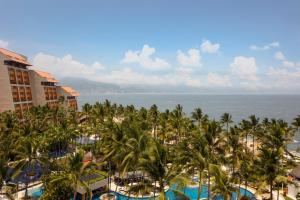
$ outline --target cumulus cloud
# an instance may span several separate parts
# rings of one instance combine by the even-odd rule
[[[256,61],[254,57],[252,57],[236,56],[233,61],[230,65],[231,70],[233,74],[237,76],[241,79],[252,81],[258,80],[257,75],[257,70]]]
[[[218,43],[213,44],[213,43],[208,40],[204,40],[201,45],[201,48],[202,52],[206,53],[210,53],[210,54],[218,52],[219,48],[220,48],[220,44]]]
[[[124,69],[120,69],[114,70],[110,72],[99,74],[98,78],[97,79],[98,81],[112,83],[128,85],[142,85],[140,84],[153,86],[164,85],[177,86],[182,85],[196,87],[201,87],[201,83],[198,79],[194,78],[189,74],[188,73],[184,74],[178,73],[178,71],[175,71],[175,72],[162,75],[151,75],[139,72],[137,72],[130,68],[122,68]]]
[[[260,50],[264,51],[262,50],[268,50],[272,48],[275,48],[280,46],[279,43],[280,42],[273,42],[262,46],[252,45],[251,44],[249,48],[252,50],[256,50],[256,51]]]
[[[185,66],[202,66],[201,59],[200,51],[196,49],[189,49],[186,54],[180,50],[178,50],[177,55],[177,59],[180,65]]]
[[[275,88],[286,89],[290,90],[291,89],[300,89],[300,69],[292,69],[292,70],[285,68],[276,68],[270,67],[267,72],[266,74],[272,81],[274,89]]]
[[[211,86],[228,87],[232,86],[231,85],[230,79],[228,75],[220,75],[216,73],[208,73],[207,78],[207,83]]]
[[[291,61],[287,60],[283,53],[279,51],[274,54],[274,58],[277,60],[282,61],[282,65],[286,67],[290,67],[291,68],[296,67],[300,67],[300,62],[296,62],[298,63]]]
[[[60,58],[61,57],[56,57],[52,55],[42,53],[38,53],[33,59],[33,65],[37,68],[51,73],[57,77],[66,77],[70,76],[81,77],[94,77],[95,75],[98,71],[102,71],[105,67],[99,62],[95,62],[91,65],[84,64],[76,60],[69,54]]]
[[[7,41],[1,40],[0,41],[0,47],[5,48],[7,48],[9,44]]]
[[[156,52],[155,48],[148,46],[150,45],[145,44],[141,50],[137,51],[128,50],[125,54],[124,57],[121,61],[121,63],[137,63],[143,67],[150,70],[164,70],[170,68],[170,67],[169,63],[165,60],[157,57],[153,58],[152,59],[152,55]]]
[[[63,77],[79,77],[102,82],[118,84],[133,85],[141,84],[146,85],[168,85],[177,86],[181,85],[197,87],[202,87],[199,79],[192,77],[192,70],[187,69],[183,68],[178,68],[172,72],[165,74],[149,74],[135,71],[132,69],[127,67],[119,69],[110,70],[105,70],[104,66],[99,62],[95,62],[90,65],[84,64],[79,61],[75,60],[71,55],[67,55],[62,57],[58,57],[51,55],[42,53],[38,53],[33,59],[34,68],[46,71],[52,74],[59,79]]]
[[[274,56],[275,59],[283,61],[284,59],[285,61],[285,57],[283,53],[279,51],[275,53]]]

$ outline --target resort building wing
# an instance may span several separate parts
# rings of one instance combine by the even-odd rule
[[[59,99],[65,99],[61,104],[65,107],[69,107],[77,110],[77,97],[80,95],[73,88],[65,86],[59,86],[59,81],[54,78],[50,73],[38,70],[30,69],[31,65],[26,57],[22,55],[0,47],[0,112],[11,110],[11,111],[15,111],[19,118],[22,118],[24,113],[33,106],[42,106],[46,105],[50,108],[55,108],[61,105]]]

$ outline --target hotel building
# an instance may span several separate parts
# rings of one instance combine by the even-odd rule
[[[55,108],[61,105],[65,107],[69,107],[77,110],[77,98],[80,94],[70,87],[57,85],[59,82],[49,73],[37,70],[30,69],[29,67],[32,66],[28,61],[26,56],[1,48],[0,49],[0,112],[10,110],[15,111],[17,115],[21,118],[27,110],[34,106],[42,106],[47,105],[51,108]]]

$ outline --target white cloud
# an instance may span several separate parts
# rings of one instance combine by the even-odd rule
[[[220,46],[220,44],[218,43],[212,44],[214,43],[212,43],[208,40],[204,40],[201,45],[201,48],[202,52],[207,53],[215,53],[219,50]]]
[[[87,65],[73,59],[73,57],[69,54],[61,58],[51,55],[42,53],[38,53],[33,59],[33,65],[39,69],[44,70],[54,75],[59,78],[62,77],[66,77],[70,76],[81,77],[90,78],[95,76],[98,71],[102,71],[104,68],[104,66],[98,62],[95,62],[91,65]]]
[[[283,63],[284,66],[287,67],[294,67],[297,65],[295,63],[290,61],[284,60]]]
[[[126,67],[121,69],[110,70],[104,70],[104,66],[98,62],[94,62],[94,63],[90,65],[84,64],[79,61],[75,60],[71,55],[67,55],[60,58],[52,55],[42,53],[38,53],[33,59],[34,68],[46,71],[52,74],[59,79],[63,77],[79,77],[102,82],[118,84],[133,85],[168,85],[177,86],[181,85],[197,87],[201,87],[200,81],[196,78],[192,77],[192,69],[178,68],[173,72],[166,74],[160,74],[156,75],[138,72],[130,68]]]
[[[297,89],[299,92],[300,86],[300,69],[294,69],[292,70],[284,68],[276,68],[270,67],[267,72],[266,75],[272,80],[272,84],[273,88],[286,89],[286,90]]]
[[[1,40],[0,41],[0,47],[5,48],[7,48],[9,44],[7,41]]]
[[[209,73],[207,76],[207,81],[210,87],[211,86],[228,87],[232,86],[231,85],[230,79],[228,75],[220,75],[216,73]]]
[[[201,83],[198,79],[194,78],[189,74],[185,74],[179,73],[178,72],[161,75],[149,75],[139,72],[134,71],[130,68],[124,68],[122,69],[114,70],[110,72],[104,73],[99,74],[97,78],[98,81],[118,84],[125,85],[150,85],[154,86],[163,85],[177,86],[181,85],[197,87],[201,87]]]
[[[257,68],[255,58],[251,57],[237,56],[239,57],[235,57],[233,61],[230,65],[232,73],[235,75],[236,75],[241,79],[253,81],[258,80],[256,73],[257,73]]]
[[[283,53],[279,51],[275,53],[274,56],[275,59],[283,61],[284,59],[285,61],[285,57]]]
[[[293,62],[286,59],[283,53],[279,51],[280,52],[276,52],[274,55],[274,57],[277,61],[278,60],[282,61],[282,65],[286,67],[294,68],[295,67],[300,67],[300,62]]]
[[[280,42],[273,42],[262,46],[252,45],[249,47],[251,50],[268,50],[272,48],[275,48],[280,46],[279,43]]]
[[[189,49],[187,53],[187,54],[179,50],[178,49],[177,55],[177,59],[180,65],[185,66],[202,66],[201,59],[200,51],[196,49]]]
[[[168,62],[163,59],[159,58],[154,58],[150,57],[156,52],[155,48],[148,46],[150,45],[145,44],[142,49],[143,50],[137,51],[128,50],[125,54],[124,57],[121,62],[122,63],[137,63],[141,65],[143,67],[150,70],[164,70],[170,68],[170,66]]]

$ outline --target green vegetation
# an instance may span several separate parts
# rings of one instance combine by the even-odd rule
[[[93,105],[85,104],[82,108],[82,112],[76,112],[72,110],[52,109],[45,107],[34,108],[27,112],[23,120],[18,120],[13,112],[0,113],[0,188],[5,187],[18,176],[25,173],[26,177],[33,177],[37,174],[43,174],[39,180],[43,182],[44,188],[43,199],[62,199],[77,198],[77,186],[84,186],[89,190],[87,182],[82,181],[81,177],[97,172],[102,174],[99,179],[87,181],[91,183],[107,177],[111,178],[116,172],[125,177],[127,172],[141,171],[147,178],[137,184],[127,183],[128,195],[149,193],[151,191],[162,199],[166,199],[165,188],[175,184],[177,188],[172,188],[176,194],[184,198],[184,194],[179,189],[191,183],[189,177],[197,174],[199,181],[198,186],[201,191],[202,184],[208,184],[208,200],[221,193],[225,200],[230,198],[231,191],[237,191],[240,186],[257,188],[257,192],[268,191],[273,200],[273,189],[280,189],[277,185],[283,184],[287,169],[291,168],[292,161],[286,156],[289,152],[286,145],[293,140],[294,135],[300,126],[300,115],[290,124],[280,119],[265,119],[261,120],[254,115],[235,124],[230,113],[224,113],[219,120],[212,119],[199,108],[195,109],[189,118],[183,111],[182,106],[178,105],[175,109],[160,112],[155,104],[149,109],[143,108],[137,109],[131,105],[125,107],[107,101]],[[82,138],[94,136],[95,141],[89,144],[81,143]],[[92,151],[93,159],[89,162],[83,162],[85,153]],[[31,179],[27,178],[24,180],[27,197],[27,192]],[[242,194],[238,193],[238,198],[244,198]],[[14,170],[8,174],[9,168]],[[52,156],[56,154],[61,156]]]

